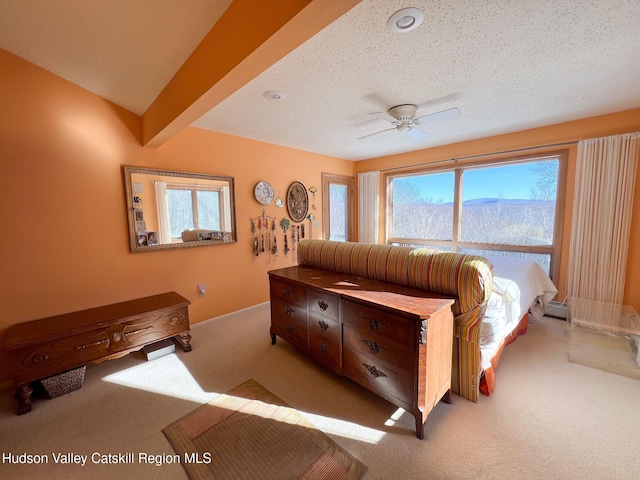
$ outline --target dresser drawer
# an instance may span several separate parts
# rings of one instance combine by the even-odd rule
[[[377,361],[381,361],[395,366],[409,373],[413,372],[415,368],[415,355],[413,350],[398,345],[382,335],[377,335],[374,331],[359,329],[355,329],[350,326],[345,324],[343,328],[343,346],[369,356]]]
[[[271,311],[272,323],[277,320],[281,323],[295,323],[306,329],[307,327],[307,317],[306,308],[291,304],[275,297],[271,302]]]
[[[274,279],[270,279],[270,288],[271,298],[276,297],[291,305],[296,305],[306,309],[307,301],[307,289],[303,286],[288,282]]]
[[[311,333],[317,333],[334,339],[339,342],[342,328],[339,321],[330,319],[319,315],[309,314],[309,328]]]
[[[343,374],[368,389],[386,398],[394,397],[410,405],[414,403],[414,383],[413,376],[388,364],[381,362],[372,356],[364,354],[348,348],[343,348]]]
[[[292,306],[279,299],[275,298],[271,302],[271,323],[272,333],[278,335],[294,344],[298,347],[306,350],[308,347],[308,335],[306,309],[296,306]]]
[[[310,347],[311,357],[317,362],[337,373],[341,374],[341,360],[340,356],[341,352],[340,343],[339,339],[328,337],[318,333],[312,333],[310,336]]]
[[[313,289],[308,290],[308,305],[310,314],[320,315],[328,319],[339,321],[339,296]]]
[[[371,332],[391,340],[399,345],[412,350],[415,350],[415,324],[412,320],[380,310],[376,309],[354,302],[346,300],[342,302],[342,319],[343,323],[350,326],[356,330],[363,332]]]

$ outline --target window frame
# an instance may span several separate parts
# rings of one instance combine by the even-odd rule
[[[545,254],[550,256],[550,270],[549,274],[552,279],[559,278],[560,263],[565,204],[566,184],[566,174],[568,159],[568,149],[513,156],[503,156],[472,161],[462,161],[458,160],[435,162],[430,166],[424,164],[423,166],[389,170],[384,173],[385,223],[385,240],[387,244],[416,245],[427,247],[444,247],[453,252],[458,252],[462,249],[474,249],[522,253]],[[481,167],[487,167],[506,166],[510,164],[531,163],[537,160],[551,160],[558,159],[558,171],[553,240],[552,245],[520,245],[461,241],[462,223],[462,186],[465,171]],[[405,177],[444,172],[454,172],[454,198],[452,228],[452,240],[438,240],[391,237],[393,204],[391,182],[395,179]]]
[[[321,173],[322,187],[322,210],[323,214],[322,229],[322,238],[326,239],[330,239],[330,226],[331,222],[330,213],[331,208],[330,201],[330,185],[335,184],[344,185],[347,189],[347,201],[345,214],[347,218],[346,228],[347,237],[344,241],[354,241],[355,237],[354,228],[354,177],[345,175],[326,173]]]

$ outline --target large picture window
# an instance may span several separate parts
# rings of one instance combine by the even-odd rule
[[[415,239],[439,241],[453,240],[453,229],[454,193],[455,187],[454,172],[435,173],[392,178],[392,230],[391,237],[398,239]]]
[[[388,217],[387,240],[393,244],[413,245],[487,256],[505,255],[525,257],[537,261],[552,277],[558,263],[564,194],[563,178],[565,153],[496,161],[490,163],[472,164],[450,168],[387,174],[387,193]]]

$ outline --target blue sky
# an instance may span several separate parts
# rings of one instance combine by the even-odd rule
[[[530,190],[535,188],[535,184],[538,178],[538,174],[535,169],[535,163],[523,163],[515,165],[472,169],[465,170],[463,192],[464,200],[479,198],[530,199]],[[418,185],[423,193],[423,198],[432,199],[436,202],[441,201],[445,203],[453,201],[453,188],[454,176],[453,172],[444,172],[440,174],[433,174],[426,177],[404,177],[409,181]]]

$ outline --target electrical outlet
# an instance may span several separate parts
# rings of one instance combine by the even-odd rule
[[[199,295],[200,297],[204,297],[206,294],[206,285],[203,283],[199,283],[201,284],[198,284]]]

